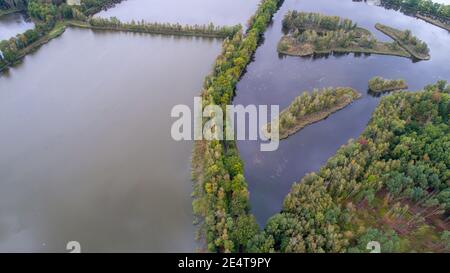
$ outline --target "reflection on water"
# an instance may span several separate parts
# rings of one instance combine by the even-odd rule
[[[179,252],[195,250],[191,200],[190,161],[192,142],[174,142],[170,136],[170,127],[173,121],[170,117],[171,108],[177,104],[193,104],[193,97],[199,93],[204,78],[221,48],[220,40],[143,35],[119,32],[96,32],[78,29],[68,29],[64,34],[25,59],[23,63],[0,78],[0,210],[0,251],[65,251],[67,241],[80,241],[83,251],[159,251]]]
[[[10,14],[0,17],[0,41],[8,39],[17,35],[17,34],[22,33],[29,29],[33,29],[34,25],[24,14],[20,13],[12,13],[14,14]]]
[[[106,11],[101,12],[96,16],[103,17],[116,17],[123,21],[140,20],[144,20],[150,22],[155,22],[153,21],[187,24],[207,24],[211,22],[217,25],[232,25],[241,24],[245,26],[248,20],[255,12],[260,0],[163,0],[127,0]]]
[[[286,0],[274,18],[272,26],[266,31],[264,44],[259,47],[255,55],[255,61],[248,66],[247,72],[239,82],[234,103],[246,105],[251,104],[279,104],[281,109],[287,107],[293,99],[303,91],[332,86],[350,86],[361,92],[363,97],[348,107],[334,114],[327,119],[309,126],[280,143],[280,148],[274,152],[259,152],[259,142],[249,141],[238,142],[239,149],[245,164],[245,174],[248,181],[253,212],[262,226],[271,215],[280,211],[284,198],[289,191],[293,182],[298,181],[308,172],[317,171],[337,149],[351,138],[356,138],[364,129],[380,99],[367,94],[368,79],[378,75],[387,78],[404,78],[412,90],[421,88],[440,79],[450,80],[450,56],[449,52],[450,34],[446,31],[418,19],[379,7],[349,1],[321,0]],[[372,55],[339,54],[301,58],[290,56],[280,56],[275,49],[282,34],[281,21],[285,13],[292,9],[309,12],[319,12],[329,15],[336,15],[352,19],[361,26],[370,30],[379,40],[390,41],[390,39],[375,29],[374,25],[378,22],[402,29],[411,29],[416,36],[429,44],[432,60],[413,63],[410,59],[390,56]]]

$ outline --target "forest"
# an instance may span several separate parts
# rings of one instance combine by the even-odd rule
[[[392,91],[398,90],[407,89],[408,87],[406,83],[403,79],[392,80],[386,79],[376,76],[369,80],[368,85],[370,91],[376,93]]]
[[[450,128],[448,123],[450,111],[450,86],[443,80],[418,92],[397,92],[382,98],[363,134],[356,140],[351,140],[345,145],[316,173],[307,174],[299,183],[294,184],[290,192],[285,199],[282,212],[272,217],[262,232],[249,241],[248,250],[254,252],[365,252],[367,242],[374,240],[381,243],[383,252],[448,252],[450,248],[448,219],[450,211]]]
[[[407,51],[415,58],[421,60],[426,60],[430,59],[429,49],[426,43],[418,39],[417,37],[413,36],[410,30],[401,31],[397,29],[385,25],[379,24],[374,25],[376,28],[396,41]]]
[[[339,87],[337,88],[327,88],[320,90],[315,89],[311,93],[305,92],[301,95],[295,98],[291,104],[284,110],[280,113],[278,121],[279,127],[280,139],[284,139],[297,132],[308,125],[317,122],[326,118],[333,113],[341,109],[342,109],[361,96],[357,91],[351,88]],[[266,124],[266,128],[270,128],[270,126]]]
[[[308,56],[315,53],[326,54],[335,52],[348,53],[352,52],[357,53],[361,53],[389,55],[412,58],[411,54],[404,49],[395,41],[391,43],[379,42],[370,31],[357,26],[357,24],[348,19],[343,19],[336,16],[328,16],[316,13],[309,13],[293,11],[288,11],[283,20],[283,28],[286,34],[280,40],[277,50],[282,54],[302,56]]]

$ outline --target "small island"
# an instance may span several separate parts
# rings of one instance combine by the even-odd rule
[[[399,90],[407,89],[408,87],[404,80],[402,79],[394,80],[384,79],[378,76],[371,79],[370,79],[368,84],[369,88],[369,91],[375,93],[381,93]]]
[[[335,88],[327,88],[320,90],[315,89],[310,95],[307,91],[294,99],[290,106],[281,112],[278,119],[272,122],[279,122],[279,140],[284,139],[302,129],[306,126],[324,119],[333,113],[344,108],[357,99],[360,98],[361,94],[352,88],[346,87],[339,87]],[[264,131],[266,132],[266,136],[269,136],[270,123],[264,126]]]
[[[317,13],[309,13],[293,11],[289,11],[285,16],[283,20],[283,28],[286,34],[281,39],[278,45],[278,52],[288,55],[303,56],[318,54],[338,52],[343,53],[360,53],[389,55],[412,58],[411,54],[396,42],[388,43],[378,41],[369,30],[359,27],[351,19],[343,19],[337,16],[328,16]]]
[[[430,60],[429,49],[426,43],[420,40],[416,37],[412,35],[411,31],[409,30],[402,31],[385,25],[379,24],[375,24],[376,29],[377,29],[393,39],[398,42],[400,46],[410,53],[414,58],[421,60]]]

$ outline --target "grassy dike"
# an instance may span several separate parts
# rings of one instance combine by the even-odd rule
[[[197,218],[195,222],[201,222],[198,235],[210,252],[246,252],[248,241],[259,232],[259,228],[254,217],[250,214],[249,195],[246,182],[243,173],[243,163],[240,158],[235,141],[196,141],[193,152],[192,163],[192,174],[194,182],[193,200],[193,209]],[[232,38],[224,40],[222,53],[217,57],[212,73],[206,77],[201,95],[205,105],[213,103],[224,107],[232,102],[236,86],[255,52],[264,32],[283,0],[262,0],[255,14],[249,19],[249,27],[246,33],[239,32]]]
[[[355,100],[360,98],[361,94],[349,87],[338,87],[336,88],[327,88],[320,91],[314,91],[310,94],[306,92],[295,98],[289,106],[281,112],[278,119],[279,125],[279,139],[285,139],[307,126],[325,119],[334,113],[348,106]],[[266,129],[270,127],[270,123],[265,126]],[[266,137],[270,138],[269,133]]]

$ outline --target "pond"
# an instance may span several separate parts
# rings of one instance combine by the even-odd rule
[[[232,25],[241,24],[246,27],[247,20],[253,15],[256,10],[260,0],[163,0],[128,0],[120,3],[113,8],[98,13],[97,16],[102,17],[116,17],[121,21],[142,20],[149,22],[162,22],[186,24],[207,24],[212,22],[216,25]]]
[[[0,41],[5,40],[17,35],[17,34],[25,32],[26,30],[34,28],[34,23],[25,15],[21,13],[14,13],[6,15],[0,17]]]
[[[192,189],[190,159],[193,146],[191,142],[177,142],[171,139],[170,128],[174,120],[170,116],[171,108],[177,104],[193,105],[193,97],[200,93],[204,77],[208,74],[215,59],[221,50],[221,40],[137,34],[118,32],[99,32],[68,28],[64,34],[25,58],[24,62],[0,77],[0,169],[0,251],[64,252],[68,241],[79,241],[83,252],[145,251],[150,252],[193,252],[195,248],[191,193]]]
[[[327,119],[309,126],[286,140],[281,141],[279,149],[273,152],[260,152],[260,143],[253,141],[239,141],[238,145],[241,156],[245,163],[245,175],[249,186],[252,210],[262,227],[269,217],[281,210],[284,198],[290,190],[293,183],[300,181],[305,174],[318,170],[337,150],[351,138],[357,138],[363,131],[380,99],[367,95],[367,85],[370,78],[377,76],[388,78],[404,78],[412,90],[417,90],[440,79],[450,80],[450,56],[449,52],[450,34],[446,31],[423,21],[392,10],[359,2],[327,0],[286,0],[274,17],[273,24],[266,30],[264,43],[256,50],[255,61],[248,66],[247,71],[238,85],[234,103],[243,105],[254,104],[259,105],[278,104],[281,110],[288,106],[293,99],[304,91],[310,91],[315,88],[346,86],[353,87],[364,95],[348,107],[332,115]],[[378,22],[401,29],[411,29],[414,35],[425,41],[429,46],[431,54],[431,61],[413,62],[409,59],[389,56],[373,55],[343,55],[301,58],[292,56],[280,56],[276,51],[277,44],[282,35],[281,22],[287,11],[292,9],[309,12],[317,12],[349,18],[373,32],[379,39],[390,40],[375,29],[374,25]]]

